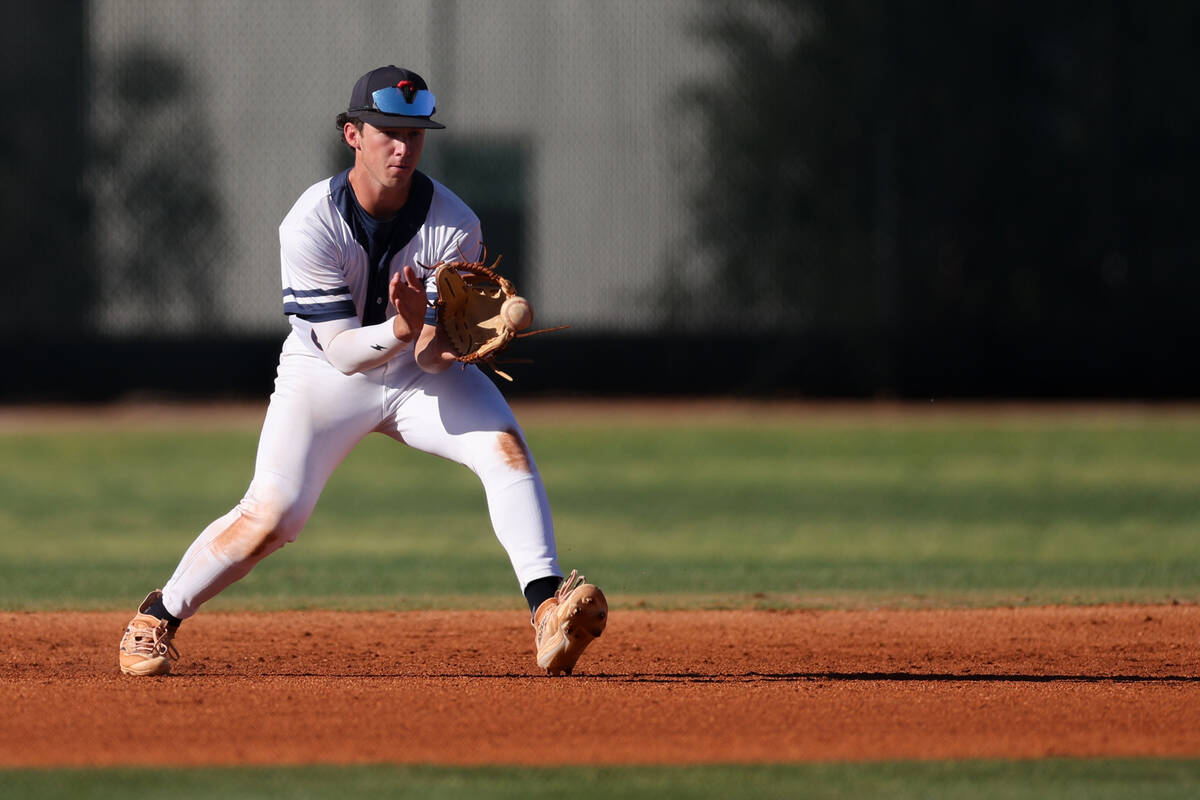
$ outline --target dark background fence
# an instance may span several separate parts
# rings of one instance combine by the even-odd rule
[[[874,2],[777,0],[740,5],[693,3],[688,36],[717,60],[704,78],[679,82],[662,114],[695,139],[696,148],[680,148],[678,169],[690,214],[683,245],[652,256],[654,315],[636,326],[593,324],[521,342],[513,355],[536,363],[513,366],[513,394],[710,394],[760,396],[939,398],[1193,398],[1197,396],[1195,303],[1200,293],[1200,236],[1193,196],[1200,174],[1197,152],[1200,4],[1188,2]],[[173,253],[174,274],[147,262],[133,274],[175,281],[186,323],[115,333],[96,323],[98,270],[114,268],[97,253],[96,165],[117,170],[137,197],[139,130],[165,84],[186,100],[185,81],[148,49],[125,64],[121,137],[99,138],[82,115],[96,87],[88,51],[89,5],[58,1],[0,9],[3,73],[4,250],[0,356],[8,364],[0,401],[109,400],[125,397],[261,397],[269,390],[282,329],[242,330],[221,323],[204,265],[178,258],[222,222],[220,201],[206,196],[204,147],[166,174],[144,176],[168,194],[128,208],[163,239],[143,238],[134,253]],[[632,158],[640,143],[637,133],[613,143],[615,158]],[[500,204],[483,219],[505,228],[519,220]],[[471,163],[444,164],[449,173],[472,173]]]

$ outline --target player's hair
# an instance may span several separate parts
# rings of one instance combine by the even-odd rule
[[[361,135],[364,123],[362,119],[352,117],[346,112],[340,112],[336,119],[336,124],[341,142],[349,148],[353,150],[349,143],[345,140],[344,127],[347,122],[353,123]]]

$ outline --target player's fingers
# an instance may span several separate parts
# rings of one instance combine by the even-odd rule
[[[418,278],[414,268],[410,265],[405,265],[403,271],[404,279],[411,288],[416,289],[421,289],[423,288]]]

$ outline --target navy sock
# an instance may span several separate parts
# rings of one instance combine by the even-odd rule
[[[178,628],[181,624],[182,620],[170,614],[166,609],[162,602],[161,595],[142,612],[161,620],[166,620],[169,628],[174,629]]]
[[[531,581],[525,588],[523,592],[530,607],[531,613],[535,613],[537,608],[546,600],[553,597],[563,579],[558,576],[549,576]]]

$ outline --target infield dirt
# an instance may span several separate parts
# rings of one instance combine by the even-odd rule
[[[960,610],[795,611],[652,611],[615,609],[609,629],[589,650],[573,678],[540,677],[532,662],[532,631],[522,613],[509,611],[203,613],[185,623],[176,643],[184,655],[169,678],[133,678],[118,674],[115,650],[129,613],[0,613],[0,691],[6,713],[0,719],[0,765],[189,765],[395,762],[544,765],[1114,756],[1200,756],[1200,606],[1168,605]]]

